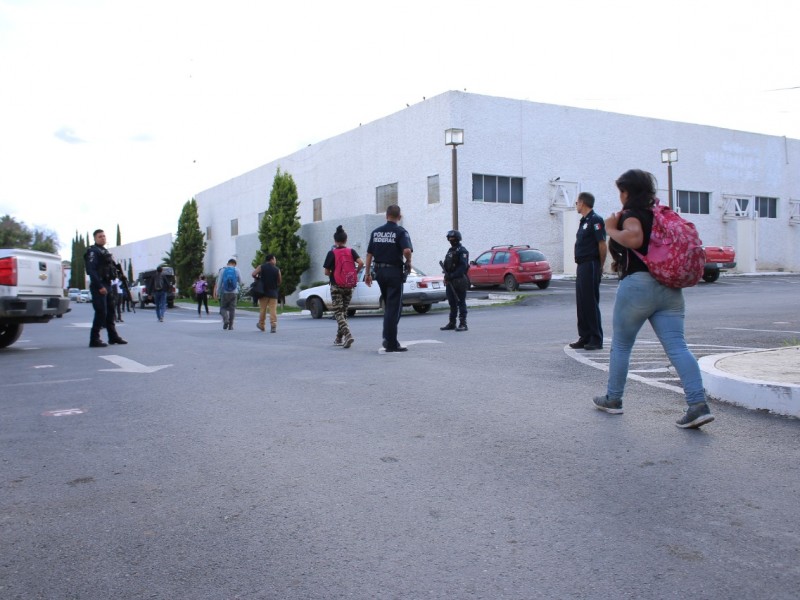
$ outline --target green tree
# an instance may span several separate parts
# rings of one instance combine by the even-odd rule
[[[86,269],[84,256],[88,245],[82,236],[78,235],[77,230],[75,237],[72,241],[71,270],[70,282],[69,287],[83,289],[86,283]]]
[[[282,274],[282,282],[279,293],[282,298],[294,292],[298,285],[302,274],[310,265],[310,257],[307,251],[307,243],[296,233],[300,228],[298,192],[296,185],[290,173],[284,173],[278,168],[274,179],[269,201],[269,206],[259,226],[259,238],[261,245],[253,262],[254,267],[262,263],[267,254],[274,254]]]
[[[118,246],[122,245],[121,238],[121,233],[120,229],[119,224],[117,224],[116,237],[116,246]]]
[[[58,253],[59,249],[59,243],[55,233],[36,228],[31,230],[24,222],[19,222],[9,215],[5,215],[0,218],[0,248],[21,248],[53,253]]]
[[[202,274],[206,244],[200,227],[196,200],[194,198],[186,202],[179,218],[176,236],[171,252],[171,265],[175,270],[180,295],[188,298],[191,294],[191,285],[195,278]]]

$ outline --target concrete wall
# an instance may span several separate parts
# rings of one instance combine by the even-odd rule
[[[159,236],[122,245],[108,248],[118,263],[126,263],[131,262],[133,269],[133,277],[137,278],[140,272],[153,269],[162,264],[162,258],[171,250],[173,242],[173,234],[164,234]]]
[[[711,215],[684,215],[696,224],[704,242],[711,244],[753,245],[756,270],[800,270],[800,226],[788,225],[788,199],[800,199],[800,141],[778,137],[581,109],[449,91],[384,118],[307,147],[196,195],[201,227],[211,226],[205,270],[214,272],[232,255],[249,265],[257,245],[258,214],[265,211],[277,167],[292,175],[298,187],[303,235],[321,236],[321,242],[313,241],[312,263],[322,262],[316,251],[325,247],[337,224],[352,223],[351,242],[361,226],[351,219],[363,218],[365,231],[376,213],[376,187],[397,182],[400,204],[415,247],[415,263],[426,272],[438,272],[438,262],[447,250],[444,234],[451,226],[451,149],[444,145],[444,130],[453,126],[465,129],[465,145],[458,147],[459,227],[472,257],[491,246],[506,243],[529,244],[545,252],[555,271],[572,270],[568,262],[575,236],[565,236],[564,212],[549,210],[556,178],[574,194],[589,190],[597,197],[596,211],[603,215],[620,208],[614,180],[628,168],[641,168],[655,173],[666,202],[667,168],[660,161],[660,149],[678,147],[680,161],[673,164],[674,189],[711,193]],[[738,226],[735,220],[723,220],[724,195],[779,197],[779,219],[759,219],[752,228]],[[472,173],[524,178],[524,203],[520,205],[473,202]],[[426,186],[430,175],[439,175],[440,202],[429,205]],[[313,199],[322,198],[322,234],[313,223]],[[230,220],[238,219],[239,236],[230,236]],[[312,271],[303,280],[317,280],[320,271]]]

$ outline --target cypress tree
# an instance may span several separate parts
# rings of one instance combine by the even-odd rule
[[[274,254],[282,274],[282,283],[279,290],[280,297],[284,298],[294,292],[298,285],[302,274],[310,265],[310,257],[307,251],[307,243],[296,233],[300,228],[298,190],[290,173],[284,173],[278,168],[274,179],[269,201],[269,206],[259,226],[259,238],[261,245],[253,263],[254,267],[262,263],[267,254]]]
[[[172,249],[168,256],[175,271],[181,296],[188,298],[191,294],[191,285],[195,278],[202,274],[205,251],[207,245],[200,227],[196,200],[194,198],[186,202],[179,217],[177,233]]]

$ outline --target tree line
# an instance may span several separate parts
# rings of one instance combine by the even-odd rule
[[[279,292],[281,297],[289,296],[299,285],[301,274],[310,267],[310,258],[307,251],[307,243],[297,233],[300,228],[298,191],[292,176],[278,168],[274,180],[267,207],[259,227],[260,247],[252,263],[253,268],[262,263],[267,254],[274,254],[282,273],[282,282]],[[184,204],[178,220],[177,232],[171,248],[162,259],[163,266],[170,266],[174,270],[180,295],[184,297],[193,297],[192,283],[202,274],[207,242],[200,226],[196,199],[192,198]],[[86,233],[85,238],[77,233],[72,242],[71,256],[72,274],[69,287],[83,288],[86,276],[84,257],[86,250],[93,242]],[[129,262],[121,267],[126,270],[129,281],[133,282],[133,265]],[[116,245],[122,244],[120,229],[117,224]],[[205,274],[212,285],[216,273]],[[244,269],[243,274],[246,278],[250,274]],[[149,269],[155,265],[144,265]]]

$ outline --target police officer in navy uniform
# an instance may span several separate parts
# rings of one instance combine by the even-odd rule
[[[397,336],[398,323],[402,313],[402,302],[403,284],[411,268],[413,248],[408,232],[398,224],[402,217],[400,207],[396,205],[390,205],[386,211],[386,224],[372,231],[367,250],[365,283],[371,287],[373,279],[372,272],[374,267],[375,277],[380,288],[384,306],[383,333],[383,346],[387,352],[404,352],[408,349],[400,345]]]
[[[466,300],[469,283],[467,276],[467,272],[469,268],[469,251],[461,244],[462,236],[458,230],[451,230],[445,235],[451,245],[444,260],[441,264],[444,271],[444,278],[448,302],[450,307],[449,320],[447,324],[439,329],[446,330],[467,331],[467,309]],[[459,316],[459,323],[456,327],[456,316]]]
[[[591,193],[581,192],[576,202],[576,209],[582,216],[576,237],[574,254],[577,265],[576,278],[576,293],[577,323],[579,337],[577,341],[569,344],[572,349],[597,350],[603,349],[603,335],[599,302],[599,288],[607,253],[606,235],[604,219],[592,210],[596,199]]]
[[[115,323],[115,303],[113,294],[111,293],[112,281],[117,278],[118,274],[116,263],[111,253],[105,248],[106,236],[103,230],[99,229],[93,232],[94,244],[88,248],[85,254],[85,261],[86,271],[90,279],[90,288],[93,306],[95,313],[90,334],[90,347],[104,347],[108,345],[100,339],[100,331],[104,326],[108,333],[109,344],[126,344],[128,343],[117,334]]]

